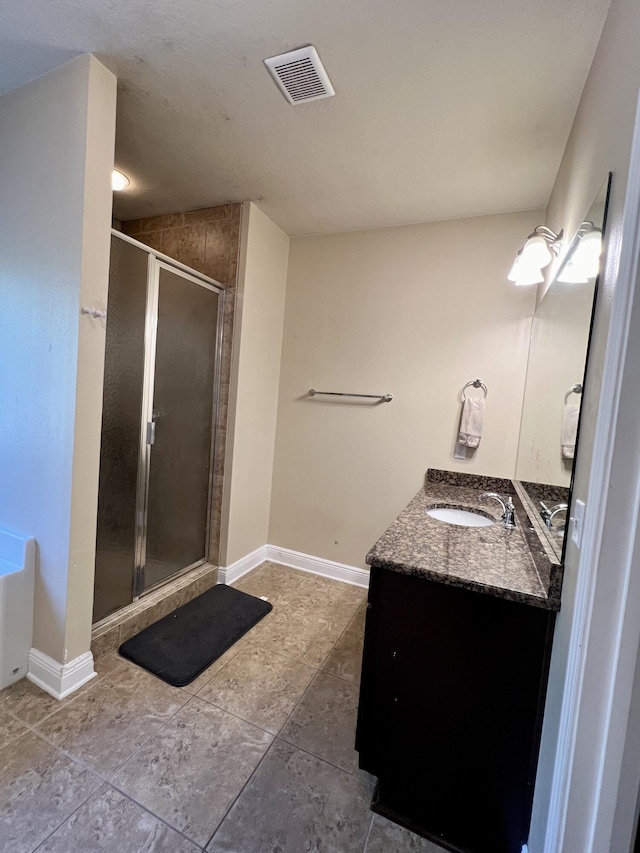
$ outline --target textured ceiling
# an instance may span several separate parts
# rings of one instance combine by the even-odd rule
[[[115,198],[115,215],[127,219],[251,199],[289,234],[310,234],[452,218],[545,207],[610,0],[314,0],[30,0],[0,0],[0,92],[11,89],[83,52],[92,52],[119,76],[116,164],[133,179],[130,189]],[[315,44],[337,92],[333,98],[296,106],[288,105],[263,67],[263,58],[310,43]]]

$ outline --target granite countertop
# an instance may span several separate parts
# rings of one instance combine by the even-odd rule
[[[512,481],[429,469],[425,485],[376,543],[367,556],[366,563],[382,568],[464,588],[551,610],[559,610],[562,568],[541,541],[525,510]],[[437,504],[481,511],[497,519],[495,525],[480,527],[465,527],[444,523],[428,517],[425,510]],[[516,529],[508,530],[501,522],[501,507],[494,499],[478,504],[479,495],[484,491],[496,491],[502,494],[511,494],[516,510]]]

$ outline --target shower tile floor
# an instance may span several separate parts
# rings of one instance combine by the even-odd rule
[[[354,742],[366,596],[365,590],[266,562],[233,586],[271,601],[274,610],[188,687],[174,688],[114,654],[97,659],[98,677],[61,703],[24,680],[0,692],[0,852],[5,853],[192,853],[205,850],[214,853],[397,853],[443,853],[441,848],[369,811],[375,779],[358,769]]]

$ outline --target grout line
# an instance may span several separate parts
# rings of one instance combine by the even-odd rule
[[[32,853],[37,853],[47,841],[79,811],[92,797],[100,792],[107,784],[104,781],[90,794],[67,816],[38,844],[36,848],[33,848]]]
[[[251,782],[259,769],[279,739],[284,743],[289,743],[282,738],[280,738],[280,734],[294,714],[321,670],[319,668],[309,667],[315,670],[315,673],[307,686],[276,734],[273,736],[273,740],[269,747],[248,778],[227,810],[209,839],[205,847],[208,847],[217,833],[224,823],[231,811]],[[335,641],[332,647],[331,652],[334,649],[337,641]],[[300,747],[293,745],[297,750]],[[285,654],[281,656],[287,657]],[[309,666],[309,664],[304,665]]]
[[[143,740],[133,752],[128,755],[126,759],[119,764],[106,778],[111,783],[117,773],[130,761],[139,753],[141,749],[149,743],[154,737],[158,735],[167,724],[172,721],[175,717],[189,702],[194,697],[186,694],[188,698],[178,707],[176,711],[167,718],[156,730]],[[179,690],[178,687],[173,689]]]
[[[287,740],[279,733],[276,739],[278,739],[284,743],[330,766],[339,771],[348,775],[364,784],[368,782],[368,778],[352,771],[348,770],[332,761],[311,751],[307,748],[302,747],[295,743],[289,740]]]
[[[46,744],[54,749],[58,753],[99,779],[103,783],[107,781],[107,776],[105,776],[103,771],[98,770],[92,766],[83,758],[72,753],[68,750],[54,742],[53,739],[34,728],[30,732]]]
[[[204,849],[208,848],[216,834],[222,826],[227,817],[246,789],[271,750],[277,739],[275,736],[273,740],[254,769],[251,773],[242,787],[227,809],[209,838],[204,848]]]
[[[179,689],[191,696],[199,696],[200,691],[210,684],[211,681],[220,673],[225,670],[228,665],[238,656],[249,643],[247,640],[244,643],[228,661],[216,672],[211,675],[206,682],[200,685],[197,692],[193,693],[187,688],[191,685],[186,685],[180,688]],[[205,670],[192,680],[195,681],[207,671]],[[234,646],[231,646],[223,655],[227,653]],[[214,665],[216,661],[214,660],[210,666]],[[242,642],[242,637],[241,639],[235,642]]]
[[[191,696],[189,700],[197,700],[208,706],[214,707],[223,712],[248,725],[252,726],[268,735],[274,739],[278,736],[261,725],[260,725],[243,717],[236,712],[231,711],[224,707],[196,694]]]
[[[375,814],[372,814],[370,819],[369,828],[366,835],[363,849],[361,853],[367,853],[367,849],[369,841],[370,836],[373,828],[373,824],[375,819]]]
[[[307,693],[311,688],[319,675],[323,675],[332,677],[330,673],[325,673],[319,669],[316,674],[303,693],[295,707],[275,737],[292,746],[348,774],[362,781],[366,781],[365,777],[339,766],[325,757],[312,752],[308,749],[304,748],[293,742],[285,739],[282,732],[289,721],[293,716],[305,697]],[[358,689],[358,685],[351,685]],[[352,682],[343,682],[347,684]],[[355,731],[354,733],[354,741],[355,739]]]
[[[126,799],[143,810],[171,830],[192,844],[198,850],[204,850],[206,845],[204,846],[195,841],[183,832],[172,825],[168,821],[157,814],[112,782],[105,782],[106,785],[114,790]]]
[[[275,739],[280,733],[288,721],[291,715],[295,710],[308,688],[320,671],[313,669],[314,673],[309,683],[302,693],[300,699],[294,704],[294,709],[286,718],[284,722],[275,733],[267,729],[259,724],[247,719],[236,712],[230,710],[205,697],[198,694],[192,695],[191,698],[197,699],[217,708],[222,711],[229,714],[234,717],[261,730],[270,735]]]
[[[88,770],[100,779],[106,782],[110,781],[128,761],[132,759],[163,727],[172,720],[175,716],[188,702],[191,697],[187,694],[188,698],[159,726],[159,728],[146,737],[133,752],[112,770],[106,771],[102,769],[98,769],[81,756],[77,755],[58,744],[35,726],[30,730],[41,739],[53,747],[59,752],[77,764]],[[148,675],[152,675],[141,668],[135,667]],[[48,717],[36,725],[40,726]]]
[[[7,713],[27,727],[29,729],[33,731],[40,725],[69,706],[87,693],[95,688],[99,683],[103,683],[112,673],[106,675],[93,678],[88,682],[68,697],[63,700],[54,700],[60,703],[56,708],[37,721],[38,722],[28,723],[19,717],[18,714],[8,708],[0,706],[0,711]],[[45,695],[53,699],[46,691],[34,684],[33,687],[39,690]]]

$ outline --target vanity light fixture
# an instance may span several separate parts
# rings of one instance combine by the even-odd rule
[[[558,275],[558,281],[563,283],[578,284],[586,284],[588,280],[596,277],[599,270],[602,247],[602,231],[589,221],[584,221],[578,231],[579,240],[574,252]]]
[[[119,171],[114,169],[112,172],[112,191],[120,191],[124,189],[129,186],[130,182],[129,178],[123,173]]]
[[[558,255],[562,242],[563,231],[557,234],[545,226],[537,226],[529,236],[524,245],[518,252],[511,270],[508,275],[508,279],[518,285],[538,284],[544,281],[542,269],[548,265],[554,257]]]

